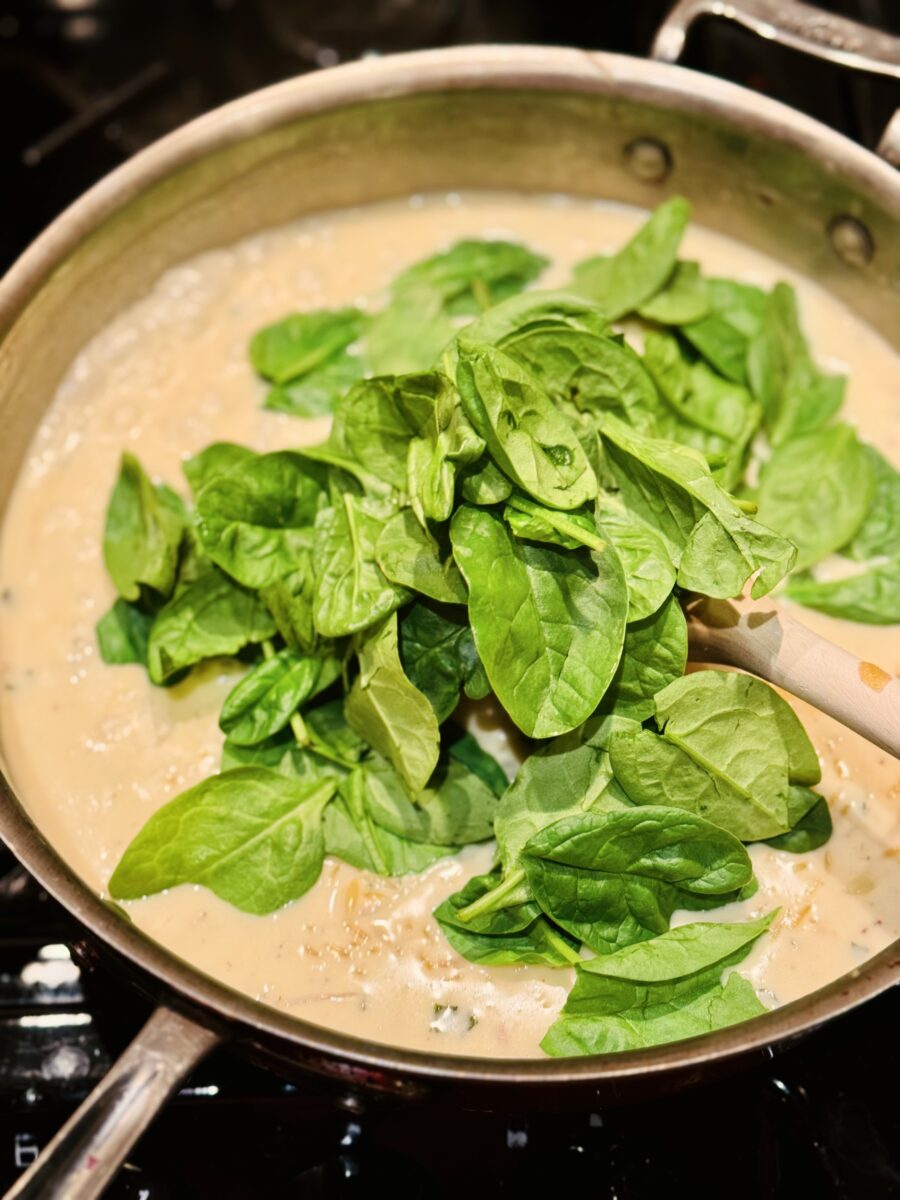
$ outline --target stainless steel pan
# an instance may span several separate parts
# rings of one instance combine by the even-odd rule
[[[310,212],[415,192],[465,188],[503,188],[599,196],[650,207],[675,189],[691,198],[698,222],[754,245],[820,281],[900,349],[900,178],[889,163],[900,163],[900,122],[891,122],[877,156],[777,102],[664,62],[561,49],[478,46],[368,61],[277,85],[220,109],[159,142],[109,176],[53,223],[0,283],[0,506],[5,504],[24,453],[60,378],[79,348],[125,305],[147,291],[159,273],[186,257]],[[886,989],[900,978],[900,942],[816,994],[750,1022],[711,1035],[640,1052],[571,1060],[496,1060],[426,1055],[368,1043],[302,1022],[240,995],[179,960],[109,909],[71,871],[28,818],[28,798],[0,782],[0,834],[23,863],[160,1006],[105,1079],[9,1195],[77,1200],[98,1196],[159,1106],[203,1055],[223,1040],[285,1072],[319,1072],[348,1092],[413,1098],[437,1090],[457,1090],[469,1106],[512,1102],[520,1108],[617,1101],[681,1086],[789,1041]],[[758,1],[682,0],[664,26],[654,48],[658,59],[677,60],[689,25],[700,16],[720,15],[822,57],[900,78],[900,42],[798,4]]]

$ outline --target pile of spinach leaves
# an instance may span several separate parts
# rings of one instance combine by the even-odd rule
[[[678,197],[663,204],[620,252],[580,263],[565,291],[528,290],[546,261],[517,243],[467,240],[408,269],[393,283],[387,305],[373,316],[354,308],[291,315],[252,338],[250,361],[269,387],[265,405],[300,416],[333,413],[331,434],[317,447],[266,453],[218,442],[184,463],[190,503],[125,454],[109,505],[103,555],[119,597],[97,626],[104,661],[143,664],[154,685],[173,685],[202,660],[234,656],[248,668],[221,708],[222,770],[159,808],[131,842],[109,883],[112,897],[129,900],[186,882],[203,885],[245,912],[268,913],[303,894],[317,879],[326,853],[381,875],[416,872],[467,844],[497,838],[496,867],[441,904],[435,916],[457,952],[478,963],[576,967],[577,983],[542,1046],[553,1055],[633,1048],[707,1031],[764,1011],[748,981],[723,971],[741,960],[770,922],[669,924],[675,910],[705,911],[752,894],[754,879],[744,843],[761,840],[798,853],[823,844],[831,830],[814,751],[793,712],[765,683],[718,670],[686,675],[687,638],[679,591],[733,597],[750,581],[757,597],[839,548],[872,566],[837,585],[797,576],[788,594],[829,611],[866,620],[899,619],[898,474],[835,418],[844,382],[817,369],[800,330],[793,295],[707,277],[677,254],[690,209]],[[492,693],[535,749],[513,780],[451,718],[462,695],[476,700]],[[742,484],[754,441],[771,448],[754,492]],[[610,324],[624,316],[644,327],[640,354]]]

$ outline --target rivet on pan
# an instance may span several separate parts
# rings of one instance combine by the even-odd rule
[[[867,227],[855,217],[840,214],[831,220],[828,230],[832,245],[838,256],[850,266],[861,267],[871,261],[875,250],[873,238]]]
[[[673,165],[671,153],[665,143],[653,138],[639,138],[628,144],[624,151],[625,162],[628,168],[637,179],[645,183],[659,183],[669,175]]]

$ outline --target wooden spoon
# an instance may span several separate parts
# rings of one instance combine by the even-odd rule
[[[771,600],[756,601],[745,599],[715,600],[700,596],[689,596],[683,604],[688,621],[691,660],[734,666],[753,674],[801,698],[900,759],[900,679],[824,639],[778,609]]]

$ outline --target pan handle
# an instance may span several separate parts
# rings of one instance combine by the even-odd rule
[[[856,21],[827,12],[800,0],[679,0],[658,29],[651,51],[651,57],[674,64],[681,58],[689,30],[698,19],[713,17],[732,20],[761,37],[847,68],[885,76],[900,81],[900,38]],[[875,151],[891,165],[900,168],[900,112],[899,108],[884,131]]]
[[[221,1035],[162,1005],[154,1013],[101,1081],[8,1192],[4,1200],[93,1200],[100,1196],[126,1158],[128,1152],[190,1070],[221,1041]]]
[[[680,59],[690,27],[701,17],[716,17],[733,20],[761,37],[843,66],[900,80],[900,38],[847,18],[831,14],[800,0],[679,0],[658,30],[651,52],[653,58],[674,63]]]

